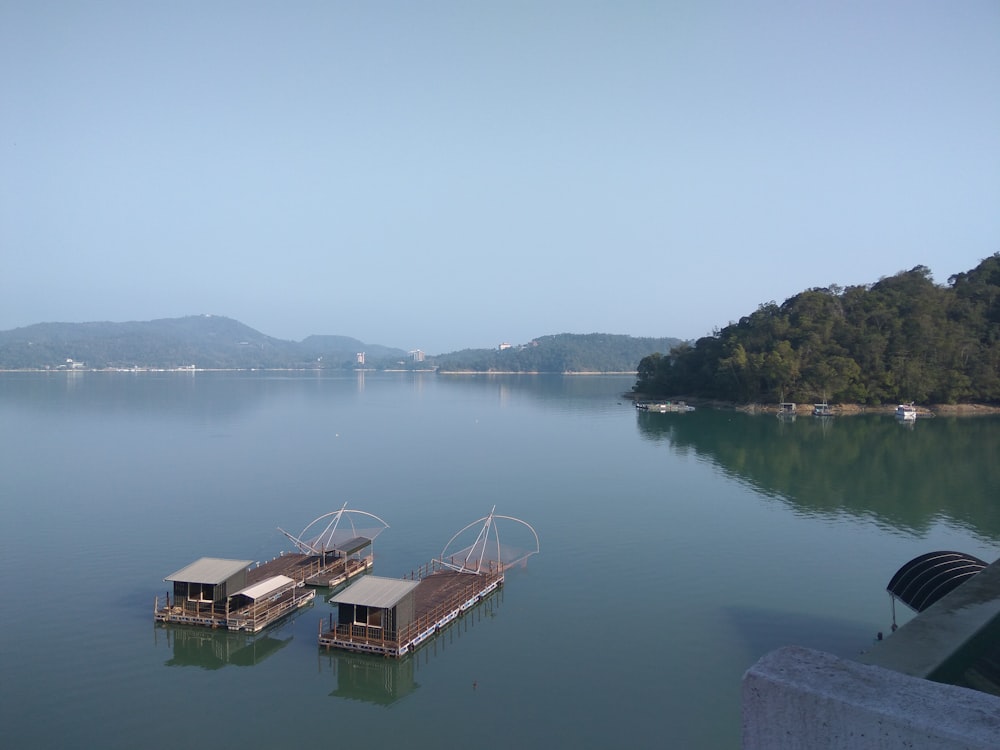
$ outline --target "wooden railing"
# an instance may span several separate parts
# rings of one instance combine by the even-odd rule
[[[398,636],[398,640],[403,643],[409,642],[442,620],[448,615],[463,604],[476,596],[502,577],[502,573],[496,571],[474,575],[470,574],[471,582],[460,591],[441,604],[429,611],[420,615],[416,619],[401,630]]]
[[[304,600],[314,597],[314,592],[300,593],[298,586],[293,586],[281,594],[279,598],[254,602],[247,606],[237,610],[229,609],[228,602],[202,603],[183,600],[179,603],[170,604],[169,592],[164,609],[159,609],[159,596],[154,603],[154,616],[168,622],[172,620],[208,625],[210,620],[213,627],[244,628],[255,630],[282,616],[289,611],[301,605]]]
[[[202,602],[183,600],[178,604],[175,599],[171,604],[171,598],[168,591],[163,609],[159,607],[159,597],[156,597],[154,604],[154,617],[168,621],[175,620],[194,622],[201,624],[209,624],[205,621],[213,620],[223,626],[229,615],[227,602]]]
[[[442,603],[430,610],[419,615],[415,620],[396,632],[387,631],[383,628],[356,624],[334,624],[331,612],[328,629],[324,630],[322,619],[319,624],[319,639],[330,639],[334,641],[359,642],[375,646],[384,651],[397,651],[403,646],[413,641],[423,633],[439,624],[448,616],[467,602],[475,598],[504,576],[501,569],[492,569],[488,572],[477,574],[471,574],[469,583]],[[441,570],[452,570],[439,561],[433,560],[410,574],[409,578],[419,580]]]
[[[304,600],[310,599],[314,596],[314,592],[310,592],[299,597],[297,588],[293,588],[276,601],[270,601],[258,602],[239,612],[231,614],[229,619],[230,627],[248,628],[252,630],[256,630],[281,617],[285,614],[301,605]]]

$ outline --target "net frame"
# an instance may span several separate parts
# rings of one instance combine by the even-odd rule
[[[527,559],[540,551],[540,544],[537,532],[530,524],[523,520],[512,516],[497,514],[494,506],[489,514],[468,524],[453,535],[443,548],[439,561],[443,565],[459,572],[480,573],[498,569],[504,570],[514,565],[526,563]],[[529,544],[533,541],[535,547],[517,547],[501,543],[497,520],[508,521],[522,526],[530,532]],[[478,526],[478,530],[472,542],[463,547],[451,549],[458,539]]]
[[[349,540],[359,537],[364,537],[373,540],[390,525],[376,515],[362,510],[348,509],[346,502],[339,510],[321,515],[306,525],[298,535],[294,535],[279,527],[277,528],[304,554],[323,555],[330,552],[338,551],[338,546]],[[355,517],[364,517],[375,521],[380,525],[367,528],[359,528],[355,522]]]

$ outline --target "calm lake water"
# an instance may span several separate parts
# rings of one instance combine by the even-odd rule
[[[256,373],[138,374],[0,374],[0,723],[7,748],[319,747],[393,742],[416,748],[456,747],[468,742],[479,748],[739,747],[741,676],[762,654],[785,644],[799,644],[850,657],[865,650],[892,622],[886,583],[899,566],[923,552],[951,548],[994,561],[1000,538],[1000,418],[937,418],[905,427],[886,415],[793,421],[707,409],[685,414],[640,414],[621,396],[635,381],[631,377],[446,376],[398,373],[326,375]],[[503,592],[403,662],[323,653],[316,646],[317,625],[332,609],[321,595],[312,607],[255,639],[153,624],[153,598],[165,591],[164,577],[202,556],[265,560],[291,547],[276,526],[295,532],[346,502],[391,524],[375,542],[377,575],[399,576],[438,555],[453,533],[491,510],[528,520],[539,532],[542,552],[509,574]]]

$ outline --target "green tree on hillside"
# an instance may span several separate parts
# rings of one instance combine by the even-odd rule
[[[928,269],[921,265],[866,286],[806,290],[778,305],[772,301],[692,347],[680,347],[666,355],[641,361],[635,390],[652,395],[688,395],[742,402],[823,399],[874,404],[912,400],[925,402],[1000,401],[1000,252],[983,261],[976,269],[949,278],[949,287],[935,285]]]

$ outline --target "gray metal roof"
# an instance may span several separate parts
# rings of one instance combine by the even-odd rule
[[[225,581],[242,570],[247,570],[253,561],[204,557],[166,577],[164,581],[173,581],[208,584],[219,584]]]
[[[283,575],[276,575],[240,590],[233,596],[242,595],[252,600],[259,599],[289,587],[294,588],[296,583],[294,579]]]
[[[359,551],[372,544],[372,539],[362,536],[354,537],[334,546],[334,549],[346,555],[352,554]]]
[[[331,603],[361,605],[386,609],[393,607],[409,593],[419,585],[419,581],[388,578],[369,575],[362,578],[337,595],[331,598]]]

